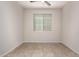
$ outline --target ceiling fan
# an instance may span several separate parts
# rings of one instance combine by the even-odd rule
[[[44,4],[45,2],[48,6],[52,6],[51,5],[48,1],[44,1]],[[32,3],[37,2],[39,1],[30,1]]]

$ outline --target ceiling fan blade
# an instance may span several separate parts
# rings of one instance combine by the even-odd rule
[[[44,1],[46,4],[50,6],[51,5],[48,1]]]
[[[35,1],[29,1],[32,3],[33,2],[37,2]]]

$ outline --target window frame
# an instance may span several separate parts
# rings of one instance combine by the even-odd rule
[[[52,14],[33,14],[33,31],[52,31]],[[35,15],[43,15],[43,30],[36,30],[35,25]],[[49,25],[51,25],[51,29],[49,30],[45,30],[44,27],[44,16],[46,15],[50,15],[51,19],[49,20],[51,20],[51,24]]]

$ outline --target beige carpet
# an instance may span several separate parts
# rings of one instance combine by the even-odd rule
[[[62,44],[58,43],[26,43],[22,44],[22,45],[18,47],[14,50],[8,54],[3,57],[78,57],[79,55],[78,55],[68,48]]]

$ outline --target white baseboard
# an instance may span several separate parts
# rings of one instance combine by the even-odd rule
[[[62,42],[61,43],[67,47],[75,53],[79,55],[79,53],[78,52],[74,50],[66,44]]]
[[[23,43],[61,43],[61,41],[23,41]]]
[[[9,53],[22,44],[23,44],[23,42],[19,44],[12,48],[8,51],[1,55],[0,56],[1,57],[2,57]]]

